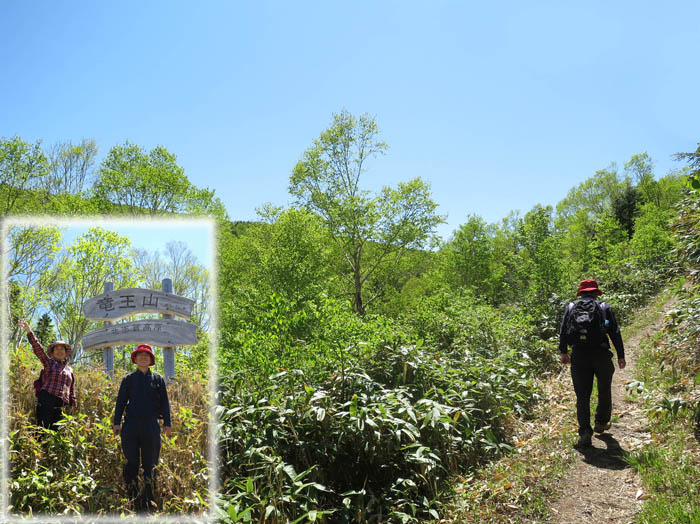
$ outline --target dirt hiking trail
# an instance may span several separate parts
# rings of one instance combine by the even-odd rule
[[[637,471],[623,461],[624,455],[637,449],[650,440],[648,422],[643,411],[637,403],[629,400],[625,386],[634,380],[637,358],[640,352],[640,344],[647,338],[663,328],[665,312],[669,310],[676,300],[666,302],[654,320],[625,342],[625,354],[627,365],[624,370],[620,370],[615,359],[615,371],[612,387],[613,418],[612,427],[602,434],[594,434],[591,448],[577,448],[576,452],[578,456],[570,470],[562,480],[561,495],[551,506],[552,522],[556,524],[601,523],[632,524],[646,497],[640,492],[641,484]],[[569,375],[569,384],[572,397],[574,394]],[[596,393],[593,405],[598,401]]]

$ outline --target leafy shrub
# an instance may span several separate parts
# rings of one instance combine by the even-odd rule
[[[478,323],[465,330],[461,344],[405,344],[401,340],[408,335],[397,328],[385,330],[389,343],[354,344],[347,353],[347,361],[327,359],[324,375],[315,368],[313,378],[301,370],[286,369],[269,377],[263,385],[246,370],[227,372],[221,388],[219,438],[221,449],[223,496],[218,508],[221,520],[280,522],[307,521],[357,522],[410,521],[437,517],[438,498],[447,478],[508,450],[507,425],[510,416],[526,414],[537,397],[531,376],[538,367],[524,350],[525,341],[512,337],[507,347],[508,330],[500,326],[484,339],[484,348],[470,351],[482,326]]]

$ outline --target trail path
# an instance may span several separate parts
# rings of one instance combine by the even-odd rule
[[[572,468],[562,481],[562,495],[551,506],[552,522],[556,524],[577,524],[582,522],[631,524],[644,501],[636,497],[641,487],[640,479],[635,470],[627,465],[622,458],[625,454],[641,447],[650,437],[647,418],[637,403],[628,399],[625,386],[634,379],[640,344],[648,337],[663,327],[664,313],[674,304],[672,299],[664,305],[661,312],[652,323],[625,342],[626,369],[621,370],[616,366],[612,387],[613,421],[611,429],[602,434],[594,434],[592,448],[576,450],[579,456]]]

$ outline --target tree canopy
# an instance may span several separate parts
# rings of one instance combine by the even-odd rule
[[[379,130],[374,118],[365,114],[358,118],[345,111],[333,115],[331,126],[321,133],[294,168],[290,178],[290,193],[297,198],[297,204],[319,215],[323,220],[334,243],[345,263],[344,278],[355,310],[363,315],[368,305],[382,294],[380,288],[367,297],[365,291],[367,282],[381,266],[397,264],[408,249],[424,247],[434,234],[435,228],[443,219],[436,212],[437,205],[431,198],[429,185],[419,178],[400,183],[396,188],[385,187],[376,194],[362,188],[360,182],[367,169],[368,160],[386,151],[387,145],[379,139]]]

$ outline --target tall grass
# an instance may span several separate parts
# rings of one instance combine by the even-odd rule
[[[32,381],[39,375],[40,364],[26,344],[10,354],[10,419],[9,438],[10,456],[9,481],[11,513],[32,515],[40,513],[81,515],[127,514],[131,512],[122,479],[123,458],[120,437],[112,435],[112,419],[118,387],[127,370],[116,370],[114,381],[108,380],[100,370],[76,368],[78,411],[61,421],[56,432],[37,427],[34,414],[36,402]],[[208,394],[205,380],[200,376],[189,374],[174,381],[168,386],[174,432],[169,439],[163,433],[160,460],[157,470],[157,487],[156,500],[161,514],[201,513],[207,510],[209,477],[208,458]]]

